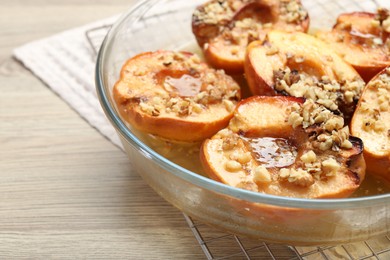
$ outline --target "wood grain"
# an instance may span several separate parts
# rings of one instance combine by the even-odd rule
[[[12,57],[12,50],[18,46],[81,25],[122,12],[132,4],[135,0],[1,0],[0,11],[0,259],[205,259],[204,255],[179,211],[167,203],[148,187],[132,168],[125,154],[104,138],[53,92]],[[230,253],[237,250],[224,240],[219,240],[211,246],[218,248],[214,252]],[[383,249],[388,248],[388,238],[382,242]],[[356,248],[367,249],[362,241]],[[259,258],[266,259],[268,254],[260,253]],[[283,248],[273,248],[279,251],[284,254]],[[258,241],[250,241],[256,246]]]
[[[83,0],[60,1],[38,0],[23,1],[3,0],[0,9],[0,183],[0,259],[28,258],[33,259],[57,258],[106,259],[204,259],[203,254],[180,212],[168,204],[146,185],[132,169],[126,155],[104,138],[33,75],[12,58],[12,49],[20,45],[52,34],[124,11],[133,2],[128,0],[101,0],[97,1]]]

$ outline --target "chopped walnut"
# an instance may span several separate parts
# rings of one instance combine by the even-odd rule
[[[250,152],[241,152],[235,151],[230,155],[230,159],[237,161],[241,164],[244,165],[250,161],[252,157]]]
[[[321,161],[316,161],[309,163],[305,163],[303,169],[309,173],[317,180],[321,179],[322,170],[321,167]]]
[[[303,116],[302,118],[300,114],[296,112],[292,112],[289,117],[288,119],[288,123],[294,127],[292,128],[295,128],[301,125],[302,125],[303,121]]]
[[[228,136],[228,138],[224,138],[223,144],[222,145],[222,149],[225,150],[229,150],[233,149],[237,146],[238,142],[238,138],[234,135],[230,135],[232,136]]]
[[[317,160],[317,156],[316,155],[313,151],[308,151],[310,152],[307,152],[300,157],[301,160],[305,163],[312,163],[316,161]]]
[[[315,181],[312,175],[306,171],[300,168],[296,169],[290,168],[282,168],[279,173],[279,177],[283,180],[287,180],[288,182],[293,183],[299,186],[306,187],[313,185]]]
[[[332,136],[331,136],[334,143],[335,143],[342,148],[348,149],[352,148],[353,145],[352,144],[349,140],[349,130],[348,126],[346,126],[341,129],[337,130],[339,131],[332,132]]]
[[[291,125],[291,121],[297,126],[302,125],[303,128],[307,128],[315,124],[324,124],[333,117],[341,118],[343,117],[336,116],[330,111],[324,107],[314,102],[313,100],[307,99],[303,105],[296,103],[291,107],[290,115],[289,116],[288,121]],[[292,121],[291,118],[296,119]],[[297,122],[301,122],[300,124]]]
[[[144,102],[141,102],[140,105],[141,110],[145,113],[152,116],[158,116],[160,113],[160,111],[155,107],[154,106]]]
[[[306,76],[303,74],[299,74],[296,70],[292,70],[288,67],[283,70],[274,71],[275,90],[283,93],[284,92],[292,96],[310,99],[320,104],[333,111],[340,111],[341,106],[350,104],[358,100],[365,83],[359,78],[350,81],[337,82],[336,80],[331,80],[327,77],[322,77],[320,80],[314,77]],[[295,62],[299,63],[304,61],[303,58],[295,57]],[[340,100],[340,94],[342,98]]]
[[[353,148],[349,140],[349,132],[348,127],[344,127],[344,121],[343,117],[335,115],[324,107],[313,102],[313,101],[309,99],[301,106],[297,103],[292,106],[290,113],[286,121],[295,128],[301,125],[305,130],[311,126],[318,125],[318,129],[316,132],[314,146],[323,151],[334,149],[336,150],[340,148],[347,149]]]
[[[331,176],[335,176],[339,170],[340,170],[341,166],[335,159],[331,158],[330,158],[323,161],[321,162],[323,171],[327,177]]]
[[[331,117],[324,123],[324,127],[326,131],[331,132],[334,130],[338,130],[342,128],[344,125],[344,119],[342,117],[334,116],[335,117]]]
[[[230,172],[236,172],[241,170],[242,169],[242,165],[238,162],[234,160],[230,160],[228,161],[227,161],[225,165],[225,169]]]
[[[267,169],[267,168],[261,165],[255,168],[253,175],[253,181],[255,182],[269,184],[267,183],[271,183],[272,179],[271,175]]]
[[[232,112],[234,110],[235,106],[235,105],[231,100],[225,99],[223,100],[223,104],[224,104],[226,109],[228,112]]]

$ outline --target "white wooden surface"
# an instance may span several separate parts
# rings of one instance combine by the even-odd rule
[[[0,0],[0,259],[27,258],[31,259],[62,258],[94,259],[98,258],[111,259],[204,259],[204,255],[179,211],[168,204],[149,188],[131,168],[125,154],[105,139],[38,79],[11,57],[12,49],[27,42],[122,12],[130,5],[132,0],[66,0]]]

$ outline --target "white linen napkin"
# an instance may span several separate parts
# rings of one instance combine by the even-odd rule
[[[14,49],[14,56],[19,60],[73,108],[91,125],[118,147],[122,147],[118,136],[106,117],[99,103],[95,88],[94,77],[96,52],[109,28],[116,20],[119,16],[116,16],[63,32],[47,38],[35,41]]]

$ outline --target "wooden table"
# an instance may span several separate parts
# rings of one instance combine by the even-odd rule
[[[125,154],[102,136],[44,84],[12,57],[12,50],[22,44],[125,11],[136,0],[0,0],[0,259],[60,259],[205,259],[205,256],[185,221],[181,212],[170,205],[149,188],[132,168]],[[362,248],[367,249],[362,241]]]
[[[32,0],[26,1],[1,0],[0,8],[0,259],[26,258],[41,259],[51,258],[158,259],[204,259],[204,255],[184,220],[182,213],[167,203],[148,187],[132,169],[125,154],[104,138],[46,86],[12,57],[12,49],[22,44],[124,11],[133,0],[66,0]]]

